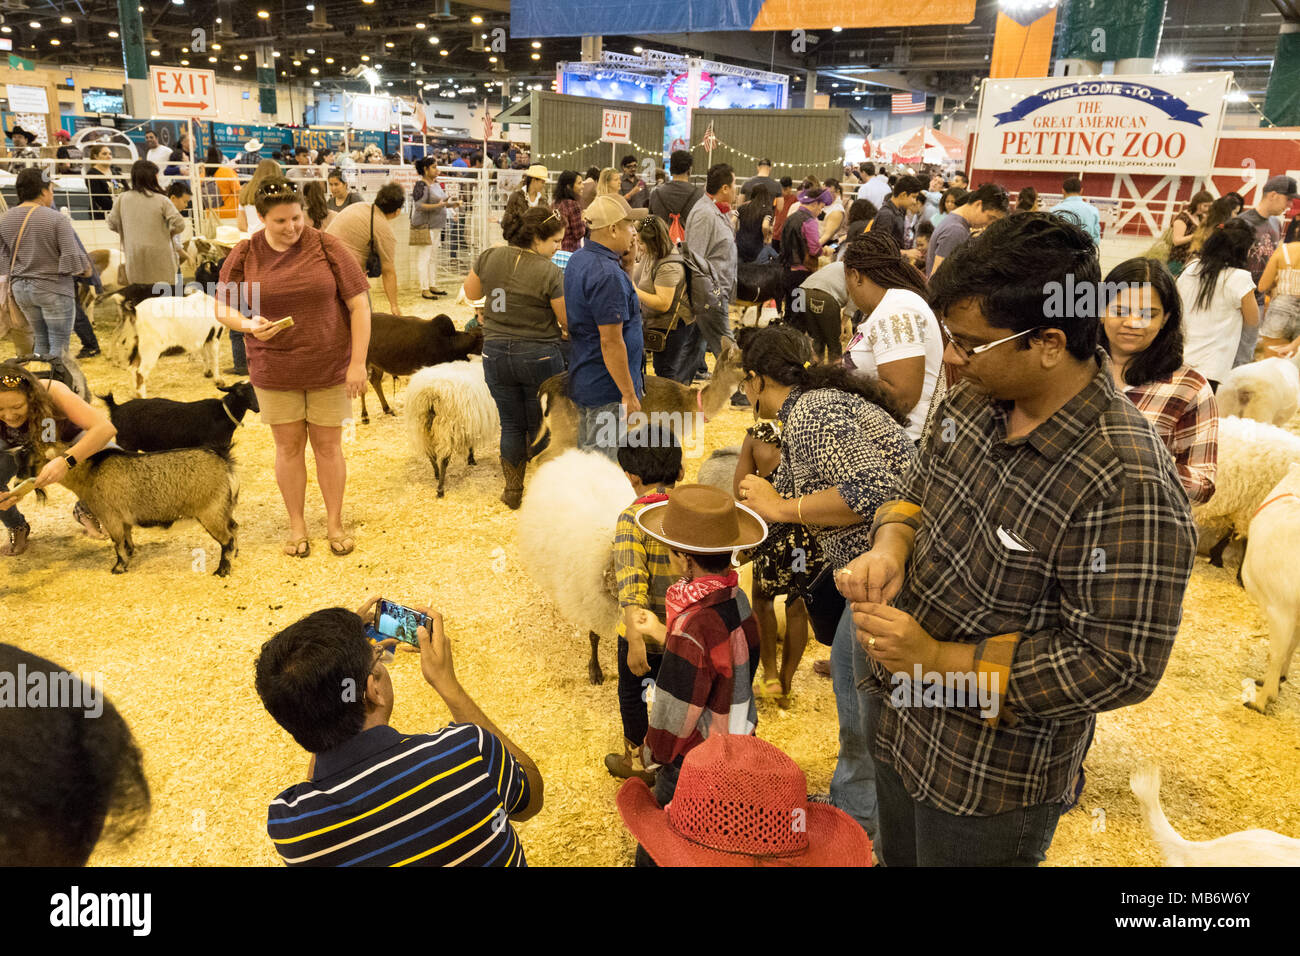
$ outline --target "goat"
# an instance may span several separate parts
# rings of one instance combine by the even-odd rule
[[[1280,482],[1270,490],[1249,524],[1249,544],[1241,569],[1245,589],[1257,603],[1269,624],[1271,643],[1265,678],[1256,682],[1264,691],[1245,705],[1263,714],[1277,696],[1280,682],[1285,680],[1291,660],[1300,648],[1300,462],[1292,465]]]
[[[1300,840],[1267,830],[1255,829],[1237,832],[1210,841],[1190,841],[1185,839],[1171,826],[1159,801],[1160,773],[1157,767],[1143,766],[1134,770],[1130,777],[1130,786],[1142,809],[1145,821],[1168,866],[1300,866]]]
[[[112,573],[125,573],[135,550],[131,535],[133,525],[170,527],[177,520],[194,517],[221,546],[221,557],[215,576],[227,576],[231,569],[231,559],[237,555],[236,523],[232,514],[238,498],[238,481],[229,449],[193,448],[139,454],[109,447],[72,468],[62,481],[93,513],[114,544],[116,559]]]
[[[761,326],[763,306],[768,300],[775,300],[778,318],[783,314],[785,289],[784,284],[784,269],[776,259],[762,263],[750,262],[738,262],[737,267],[736,294],[732,305],[739,306],[739,320],[743,326],[746,311],[751,306],[756,309],[754,325]]]
[[[449,316],[441,314],[430,320],[376,313],[371,316],[371,334],[366,358],[370,382],[377,394],[384,414],[393,415],[382,390],[382,379],[386,372],[394,377],[411,375],[420,369],[446,362],[466,359],[471,354],[482,354],[483,332],[458,332]],[[362,423],[370,423],[364,392],[362,398]]]
[[[146,381],[161,355],[170,348],[179,347],[188,352],[207,351],[210,367],[204,374],[214,379],[219,387],[225,384],[220,374],[220,342],[226,327],[216,320],[216,300],[204,291],[195,290],[182,297],[166,296],[145,299],[133,307],[124,306],[124,321],[119,345],[124,353],[129,347],[129,365],[133,372],[136,397],[146,398]]]
[[[247,411],[260,411],[254,388],[247,382],[238,382],[231,386],[217,386],[225,397],[183,402],[160,398],[135,399],[117,406],[111,394],[99,396],[108,408],[111,421],[117,430],[115,441],[125,450],[150,452],[182,448],[209,447],[229,447],[234,433]]]
[[[701,484],[707,484],[721,489],[734,496],[735,474],[742,446],[736,445],[716,450],[700,465],[696,481]]]
[[[1219,419],[1217,468],[1214,493],[1206,503],[1192,507],[1193,518],[1201,529],[1223,535],[1209,551],[1211,565],[1223,567],[1223,552],[1234,535],[1245,539],[1254,512],[1266,498],[1269,490],[1283,478],[1292,464],[1300,461],[1300,437],[1277,427],[1252,420],[1230,416]]]
[[[1215,395],[1221,416],[1238,416],[1280,426],[1290,421],[1300,407],[1300,353],[1291,358],[1272,357],[1233,368],[1223,379]]]
[[[601,633],[614,633],[618,612],[617,588],[612,579],[612,551],[618,516],[636,497],[621,468],[601,454],[570,450],[536,469],[519,509],[517,542],[522,565],[566,620],[588,634],[591,651],[587,672],[592,685],[605,680],[596,654]]]
[[[411,377],[407,388],[404,412],[409,439],[413,450],[428,457],[437,480],[437,498],[443,498],[449,460],[453,454],[468,454],[468,465],[475,465],[474,450],[491,442],[500,434],[500,422],[497,407],[485,382],[482,362],[446,362],[420,370]]]
[[[706,422],[723,408],[744,378],[741,350],[731,340],[726,339],[710,380],[701,388],[684,386],[670,379],[653,376],[645,377],[645,392],[640,402],[643,414],[652,426],[659,420],[671,423],[686,452],[700,439],[698,418]],[[578,414],[576,406],[568,395],[568,372],[548,378],[538,389],[542,410],[542,424],[532,446],[533,453],[539,457],[539,463],[550,460],[567,449],[576,447]],[[641,424],[629,415],[628,429]],[[542,453],[542,447],[548,434],[551,445]]]

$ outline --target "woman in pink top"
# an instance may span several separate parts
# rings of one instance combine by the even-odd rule
[[[328,521],[327,535],[332,553],[343,556],[353,550],[354,540],[342,527],[342,506],[347,471],[341,444],[342,424],[351,417],[351,400],[361,396],[366,385],[365,361],[371,332],[367,279],[353,256],[339,240],[306,225],[302,198],[293,183],[278,176],[261,183],[256,196],[256,210],[265,227],[235,246],[223,265],[218,288],[217,319],[229,328],[245,330],[250,379],[255,388],[263,421],[270,426],[276,447],[276,478],[288,512],[290,535],[284,546],[285,554],[304,558],[311,552],[304,514],[306,481],[305,446],[310,441]],[[290,326],[274,324],[285,317],[293,318]]]

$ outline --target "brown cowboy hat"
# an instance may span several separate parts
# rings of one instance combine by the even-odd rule
[[[689,553],[724,553],[752,548],[761,543],[767,536],[767,525],[752,509],[736,502],[730,494],[716,487],[700,484],[681,484],[671,490],[666,501],[647,505],[636,516],[637,525],[648,534],[672,548]]]

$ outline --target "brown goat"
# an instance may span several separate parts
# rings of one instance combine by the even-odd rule
[[[654,376],[645,377],[645,393],[640,402],[642,411],[648,417],[667,414],[670,421],[679,422],[693,431],[696,416],[701,413],[705,422],[716,415],[726,404],[744,378],[741,350],[731,340],[726,339],[710,380],[701,388],[685,386],[671,379]],[[567,371],[551,377],[540,386],[538,392],[542,407],[542,424],[532,446],[534,454],[549,433],[551,441],[545,451],[538,455],[537,463],[541,464],[566,450],[577,446],[578,415],[576,406],[568,395]],[[677,435],[684,444],[694,438],[693,433]]]
[[[395,384],[397,376],[409,376],[420,369],[450,361],[465,360],[471,354],[482,354],[483,331],[458,332],[449,316],[441,314],[430,320],[374,312],[371,318],[371,333],[367,356],[369,379],[377,394],[384,414],[393,415],[382,390],[383,374],[393,375]],[[362,399],[362,423],[370,423],[364,393]]]

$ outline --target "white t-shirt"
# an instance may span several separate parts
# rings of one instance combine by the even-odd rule
[[[1177,279],[1177,288],[1183,305],[1184,337],[1184,362],[1212,381],[1222,381],[1233,366],[1243,326],[1241,301],[1246,294],[1254,292],[1255,286],[1248,270],[1235,268],[1223,269],[1219,275],[1208,309],[1195,308],[1199,287],[1201,260],[1195,259],[1187,266]]]
[[[870,315],[860,323],[846,350],[845,365],[859,372],[878,378],[878,366],[908,358],[925,356],[925,370],[921,397],[909,413],[906,431],[913,441],[920,440],[925,419],[942,366],[943,344],[937,319],[927,303],[917,293],[904,289],[889,289]]]

